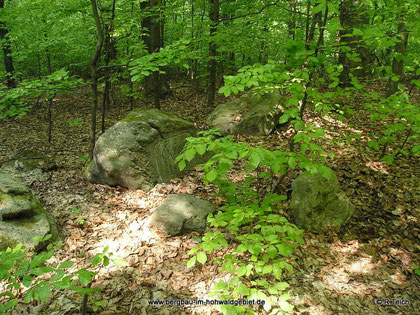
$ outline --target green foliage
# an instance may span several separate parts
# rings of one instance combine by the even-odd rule
[[[11,89],[0,89],[0,119],[12,117],[17,119],[23,117],[30,109],[34,103],[34,99],[38,98],[44,101],[54,98],[57,94],[64,93],[75,88],[83,82],[81,80],[70,77],[68,71],[61,69],[41,79],[27,80],[22,81],[17,88]]]
[[[186,52],[190,41],[184,40],[180,40],[180,41],[161,49],[157,52],[150,54],[145,55],[137,59],[133,60],[130,64],[130,73],[132,82],[137,82],[150,75],[154,72],[165,73],[165,68],[169,66],[180,65],[185,68],[189,68],[189,65],[184,61],[187,57]]]
[[[86,165],[89,161],[89,155],[87,154],[80,156],[77,160],[84,165]]]
[[[83,118],[79,117],[68,121],[68,125],[71,127],[75,127],[79,126],[82,121],[82,119]]]
[[[372,149],[379,152],[382,147],[382,152],[380,158],[391,166],[397,155],[401,154],[407,156],[411,154],[415,155],[419,155],[420,151],[416,141],[420,135],[420,108],[415,104],[410,104],[409,96],[405,93],[397,93],[386,98],[379,98],[376,92],[370,95],[371,101],[364,104],[370,113],[370,119],[373,121],[387,121],[386,127],[381,134],[370,134],[371,140],[366,143]],[[407,144],[411,146],[407,149]]]
[[[0,281],[4,282],[6,287],[6,291],[0,293],[0,314],[6,314],[14,308],[21,300],[22,289],[24,289],[23,300],[24,303],[29,303],[34,300],[41,302],[46,301],[51,295],[52,289],[65,290],[71,290],[76,292],[81,295],[86,295],[101,290],[98,288],[92,288],[89,286],[97,273],[83,268],[76,271],[72,271],[75,262],[70,261],[66,261],[60,264],[49,264],[48,261],[59,247],[61,245],[57,242],[48,245],[47,250],[37,254],[30,255],[23,249],[23,245],[19,244],[13,249],[9,248],[5,251],[0,252]],[[111,260],[116,266],[123,266],[127,265],[123,260],[116,258],[112,258],[112,253],[107,254],[108,248],[105,248],[102,253],[95,255],[92,261],[92,267],[107,266]],[[100,301],[91,300],[93,307],[97,309],[103,303]],[[43,238],[35,238],[36,241],[46,241],[51,238],[51,234]]]
[[[420,276],[420,266],[416,264],[414,264],[412,265],[414,273],[419,276]]]
[[[228,282],[221,281],[213,289],[213,296],[218,296],[223,299],[233,299],[244,298],[265,300],[265,310],[276,309],[279,304],[279,311],[289,312],[293,308],[287,301],[288,295],[281,292],[287,288],[287,283],[281,281],[283,274],[292,271],[292,267],[286,260],[292,255],[294,248],[303,243],[302,232],[278,212],[277,207],[287,197],[267,192],[267,185],[275,176],[284,174],[288,168],[302,167],[313,172],[318,172],[328,178],[332,172],[326,167],[312,161],[301,154],[287,153],[276,151],[272,152],[260,147],[251,147],[245,143],[234,143],[231,137],[222,137],[218,131],[210,130],[199,133],[200,137],[187,139],[188,143],[176,160],[181,170],[198,154],[202,155],[209,150],[214,154],[207,162],[202,165],[204,172],[203,180],[207,183],[213,183],[219,188],[219,194],[224,198],[225,203],[216,214],[209,215],[208,221],[215,230],[204,234],[201,242],[189,252],[191,256],[187,264],[188,269],[197,263],[204,264],[211,260],[212,252],[224,249],[225,253],[222,259],[214,262],[222,262],[222,270],[231,273],[233,278]],[[234,180],[232,172],[239,163],[245,163],[243,180]],[[244,306],[223,306],[221,310],[225,313],[240,313],[245,312]],[[234,246],[229,245],[234,241]]]

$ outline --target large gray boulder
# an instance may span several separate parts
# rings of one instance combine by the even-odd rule
[[[197,130],[194,125],[174,115],[155,109],[136,109],[100,136],[95,145],[93,159],[89,164],[85,172],[85,178],[94,183],[113,185],[118,185],[132,189],[140,189],[147,191],[153,188],[157,183],[166,182],[182,174],[174,161],[176,157],[182,150],[186,142],[187,137],[196,135]]]
[[[183,194],[175,194],[173,195],[169,195],[165,200],[154,212],[148,221],[148,225],[167,235],[172,236],[189,233],[195,231],[204,232],[206,225],[206,217],[216,209],[214,207],[210,202],[199,199],[191,195]]]
[[[52,218],[44,209],[38,199],[36,199],[27,187],[7,173],[0,173],[0,250],[4,250],[8,247],[13,247],[21,242],[29,250],[38,250],[47,244],[34,242],[33,238],[37,236],[44,237],[48,234],[53,234],[52,240],[58,236],[58,231]]]
[[[346,223],[352,216],[354,212],[354,207],[351,203],[348,198],[340,188],[337,177],[333,174],[329,180],[317,174],[312,174],[306,172],[299,175],[292,183],[292,194],[290,206],[291,213],[298,227],[308,230],[321,231],[333,227],[340,227]]]
[[[224,135],[231,134],[239,134],[259,136],[270,134],[278,124],[278,121],[284,110],[282,105],[284,102],[284,98],[277,90],[260,96],[251,93],[247,93],[232,101],[218,105],[207,119],[207,123],[211,129],[219,128]]]

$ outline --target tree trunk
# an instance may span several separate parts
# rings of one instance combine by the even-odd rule
[[[150,8],[151,12],[147,12],[147,16],[142,20],[142,28],[144,28],[146,32],[143,34],[142,38],[144,41],[148,50],[148,53],[151,54],[159,51],[161,43],[159,13],[156,8],[159,6],[159,0],[150,0],[147,2],[141,2],[141,7],[144,11]],[[159,71],[152,72],[152,74],[145,78],[145,90],[146,94],[152,94],[153,98],[154,106],[160,110],[160,96],[161,92],[160,83],[160,78]]]
[[[293,40],[295,40],[296,34],[296,13],[297,7],[296,0],[289,0],[289,3],[291,11],[291,16],[288,24],[289,28],[289,34]]]
[[[7,85],[8,89],[17,87],[16,82],[14,75],[15,71],[14,70],[13,59],[11,53],[10,43],[8,37],[8,32],[9,34],[7,27],[3,21],[0,21],[0,39],[3,43],[3,50],[5,70],[6,71]],[[4,0],[0,0],[0,9],[4,9]]]
[[[109,23],[105,29],[106,30],[105,41],[105,58],[104,56],[105,66],[107,67],[114,56],[113,40],[112,38],[113,26],[115,15],[115,6],[116,0],[113,0],[112,5],[111,11],[111,15]],[[102,104],[101,130],[103,134],[105,131],[105,126],[106,110],[109,110],[110,106],[110,97],[111,83],[110,78],[111,74],[108,70],[108,68],[106,68],[106,77],[104,90]]]
[[[97,70],[101,53],[103,42],[103,30],[100,19],[96,0],[91,0],[92,11],[96,26],[97,38],[96,49],[94,54],[90,61],[91,83],[92,94],[91,117],[90,143],[90,148],[89,153],[91,160],[93,157],[93,152],[95,144],[96,138],[96,114],[98,102],[98,77]]]
[[[217,24],[219,21],[219,0],[210,0],[209,18],[211,22],[210,27],[209,55],[209,61],[208,68],[209,72],[208,95],[208,100],[207,105],[212,108],[214,104],[215,95],[216,91],[217,65],[216,57],[217,55],[217,47],[215,42],[214,37],[217,31]]]
[[[359,77],[365,77],[369,74],[370,66],[370,55],[368,49],[363,45],[361,36],[356,35],[348,36],[343,35],[353,34],[353,28],[363,28],[363,24],[368,24],[369,20],[369,16],[362,12],[363,8],[360,3],[360,1],[348,0],[344,0],[340,5],[339,9],[340,11],[340,23],[344,30],[339,31],[339,41],[341,46],[350,48],[350,51],[345,50],[340,51],[338,61],[343,67],[343,71],[341,72],[339,77],[341,86],[348,86],[350,82],[350,73]],[[356,53],[360,60],[356,61],[348,55],[352,53]],[[351,70],[357,67],[361,68],[360,69]]]
[[[398,80],[395,81],[391,79],[389,81],[388,96],[394,94],[398,89],[398,85],[400,81],[403,74],[403,68],[404,62],[402,58],[406,53],[406,49],[408,41],[408,36],[409,34],[407,30],[406,26],[404,22],[399,22],[398,27],[399,41],[395,45],[395,54],[393,61],[392,68],[394,75],[398,76]]]

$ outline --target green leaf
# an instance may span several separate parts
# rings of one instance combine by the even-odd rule
[[[394,161],[395,157],[391,155],[386,155],[380,159],[382,160],[380,161],[385,161],[387,165],[391,165]]]
[[[228,284],[226,283],[222,280],[220,280],[213,288],[213,290],[223,290],[223,291],[227,289],[228,289]]]
[[[203,155],[206,151],[206,144],[198,144],[196,147],[197,153],[201,155]]]
[[[31,284],[34,279],[32,276],[24,276],[22,279],[22,284],[26,287],[28,288]]]
[[[196,154],[196,150],[194,148],[190,148],[186,150],[184,154],[186,160],[189,161],[193,160]]]
[[[58,270],[50,279],[51,282],[57,281],[61,279],[65,274],[66,273],[62,270]]]
[[[316,6],[312,9],[312,14],[314,15],[318,13],[324,9],[325,7],[325,2],[322,2],[322,3]]]
[[[77,272],[80,283],[84,284],[85,285],[89,284],[92,280],[94,273],[85,269],[82,269]]]
[[[235,291],[237,292],[235,293],[241,294],[243,296],[248,296],[250,294],[250,290],[245,284],[241,283]]]
[[[286,123],[289,119],[289,115],[285,113],[285,114],[282,115],[279,119],[279,124],[281,124]]]
[[[197,256],[194,256],[188,260],[187,264],[187,268],[190,268],[194,266],[196,262],[197,258]]]
[[[296,167],[297,163],[296,159],[294,157],[290,157],[288,160],[288,164],[291,169],[294,169]]]
[[[41,284],[37,285],[34,289],[34,295],[36,299],[42,302],[47,300],[50,297],[51,293],[51,286],[50,284],[46,282],[42,282]]]
[[[379,143],[376,141],[368,141],[367,144],[367,146],[372,148],[376,150],[377,152],[379,149]]]
[[[104,256],[104,254],[96,254],[92,260],[91,264],[92,264],[93,267],[97,266],[102,260]]]
[[[186,165],[186,164],[185,160],[181,160],[178,164],[178,166],[180,170],[181,171],[185,169]]]
[[[218,171],[215,169],[213,169],[209,171],[205,176],[206,180],[210,182],[212,182],[216,179],[218,175]]]
[[[13,309],[18,303],[18,299],[14,299],[10,300],[4,304],[3,309],[4,311]]]
[[[67,269],[67,268],[71,268],[74,264],[74,262],[72,261],[66,261],[62,263],[61,263],[58,268]]]
[[[318,171],[321,176],[327,179],[330,179],[333,173],[331,169],[328,167],[324,165],[320,165],[316,167]]]
[[[255,151],[251,153],[249,161],[249,167],[252,169],[254,169],[258,167],[261,161],[261,158]]]
[[[111,260],[114,265],[118,267],[122,267],[130,265],[123,259],[119,258],[111,258]]]
[[[202,251],[198,253],[197,256],[197,261],[202,264],[206,264],[205,263],[207,260],[207,255]]]

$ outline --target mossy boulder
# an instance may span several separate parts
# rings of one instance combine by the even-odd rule
[[[291,214],[294,219],[297,226],[306,230],[321,231],[325,230],[331,227],[338,228],[347,223],[354,213],[354,207],[346,195],[341,189],[337,177],[333,173],[329,180],[317,174],[312,174],[306,172],[299,175],[292,183],[292,195],[290,205]]]
[[[23,243],[28,250],[38,250],[47,244],[34,242],[33,238],[37,236],[44,237],[48,234],[53,234],[52,241],[58,237],[58,230],[52,218],[45,210],[39,200],[35,198],[29,189],[22,183],[13,178],[12,176],[6,173],[0,173],[0,250],[4,250],[8,247],[13,247],[19,243]]]
[[[174,115],[155,109],[136,109],[101,135],[95,144],[93,159],[86,168],[84,175],[89,182],[111,185],[118,185],[132,189],[140,189],[147,191],[154,187],[157,183],[166,182],[182,174],[174,162],[175,158],[182,150],[188,137],[196,135],[197,131],[194,125]]]
[[[239,134],[259,136],[270,134],[278,124],[278,121],[284,110],[283,106],[285,99],[277,90],[260,96],[252,93],[247,93],[232,101],[218,105],[207,119],[207,123],[211,129],[219,128],[223,134]]]

